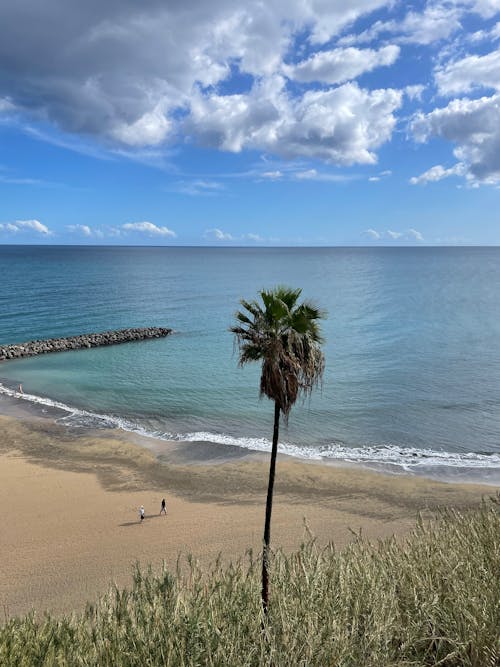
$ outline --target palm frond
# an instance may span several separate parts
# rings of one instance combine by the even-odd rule
[[[238,310],[235,314],[236,319],[245,324],[252,324],[252,320],[244,313]]]
[[[274,298],[279,300],[283,302],[287,307],[291,311],[296,305],[297,301],[300,296],[302,292],[302,288],[292,288],[282,285],[278,285],[278,286],[268,291]]]
[[[255,301],[247,301],[243,299],[239,303],[255,317],[258,317],[262,315],[262,310],[259,303]]]

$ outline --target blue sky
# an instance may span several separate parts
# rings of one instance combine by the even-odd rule
[[[214,245],[303,245],[500,244],[500,0],[437,0],[425,2],[312,0],[204,0],[86,3],[73,0],[18,0],[0,5],[0,243]]]

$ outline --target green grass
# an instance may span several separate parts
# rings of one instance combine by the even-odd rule
[[[260,603],[260,562],[249,553],[238,565],[216,564],[204,571],[188,558],[188,567],[157,573],[136,569],[131,590],[114,589],[80,615],[62,619],[30,615],[8,621],[0,630],[0,665],[7,667],[77,665],[101,666],[194,665],[263,666],[378,667],[430,665],[484,667],[500,665],[500,510],[499,497],[464,515],[448,509],[430,524],[419,521],[413,533],[403,542],[392,539],[371,545],[359,537],[340,553],[332,546],[320,549],[312,539],[291,556],[278,552],[272,558],[270,614],[263,630]]]

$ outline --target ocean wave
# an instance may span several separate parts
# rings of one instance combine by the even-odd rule
[[[388,466],[396,466],[408,472],[435,466],[468,469],[500,469],[500,455],[495,453],[457,452],[398,446],[393,444],[353,447],[333,442],[316,446],[280,442],[278,448],[279,452],[295,458],[320,461],[340,461],[365,464],[380,464]],[[20,400],[62,411],[67,414],[55,419],[58,423],[77,428],[117,428],[143,436],[163,440],[185,442],[209,442],[261,452],[269,452],[272,444],[267,438],[245,437],[237,437],[221,433],[202,431],[179,433],[149,429],[137,423],[118,416],[97,413],[73,407],[59,401],[37,395],[19,392],[0,383],[0,393]]]
[[[59,410],[66,413],[64,416],[56,418],[55,421],[76,427],[97,428],[121,428],[128,431],[137,432],[144,435],[152,435],[134,423],[120,418],[109,415],[96,413],[82,409],[76,408],[59,401],[46,397],[17,391],[0,383],[0,394],[55,410]]]
[[[360,463],[381,463],[399,466],[406,470],[419,467],[442,465],[453,467],[476,468],[500,468],[500,455],[493,453],[453,452],[392,445],[386,445],[351,447],[335,443],[316,446],[297,445],[280,442],[278,446],[279,452],[297,458],[321,461],[327,460]],[[192,432],[178,435],[175,439],[186,441],[204,441],[227,445],[236,446],[256,451],[268,452],[271,448],[271,442],[264,438],[245,438],[207,432]]]

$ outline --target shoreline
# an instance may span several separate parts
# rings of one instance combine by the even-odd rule
[[[49,610],[57,614],[80,609],[106,591],[113,580],[118,586],[129,586],[134,562],[175,568],[179,554],[191,554],[204,565],[214,561],[220,553],[225,561],[243,558],[249,548],[258,553],[261,548],[269,458],[260,454],[206,459],[196,455],[197,443],[170,442],[158,461],[155,454],[114,429],[91,432],[61,426],[48,417],[0,415],[0,502],[5,515],[0,552],[4,575],[0,584],[0,604],[6,618],[35,609],[39,612]],[[450,484],[408,475],[394,476],[375,473],[358,466],[316,465],[279,455],[271,537],[273,548],[296,549],[306,537],[305,523],[321,545],[332,541],[340,549],[353,540],[353,531],[373,540],[406,534],[413,527],[418,513],[430,518],[443,505],[466,511],[492,492],[491,487],[474,484]],[[161,497],[167,497],[167,518],[159,516]],[[146,507],[146,519],[141,526],[137,516],[140,504]]]
[[[259,438],[233,438],[217,434],[201,433],[200,438],[192,437],[199,434],[189,434],[189,438],[176,437],[172,439],[146,431],[140,426],[121,418],[72,407],[48,397],[20,393],[15,389],[16,383],[7,382],[0,377],[0,414],[12,414],[16,416],[39,417],[63,423],[70,433],[95,433],[98,438],[101,433],[119,432],[120,436],[153,452],[161,460],[173,447],[174,442],[178,452],[182,452],[186,462],[190,459],[194,463],[222,462],[228,460],[266,457],[270,450],[263,446]],[[349,448],[353,455],[345,456],[345,448],[339,446],[340,454],[334,457],[325,456],[316,452],[311,456],[311,446],[306,448],[310,456],[306,456],[299,446],[286,444],[281,441],[279,446],[280,456],[310,464],[339,467],[355,467],[387,475],[416,477],[451,483],[480,484],[496,487],[500,486],[500,455],[479,453],[456,453],[392,446],[380,447],[380,458],[375,459],[365,455],[367,449],[375,449],[369,447]],[[70,422],[76,418],[97,422],[92,425]]]

